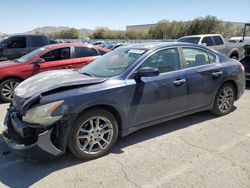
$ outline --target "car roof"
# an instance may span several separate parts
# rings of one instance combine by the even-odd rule
[[[155,48],[167,47],[174,46],[179,46],[183,45],[188,46],[197,46],[201,47],[199,45],[191,44],[192,43],[178,42],[147,42],[145,43],[135,43],[129,44],[119,47],[120,48],[128,48],[141,49],[145,49],[149,50]]]
[[[52,44],[44,46],[44,48],[49,49],[53,49],[66,47],[77,46],[81,46],[86,47],[93,48],[105,51],[106,52],[111,51],[109,50],[108,49],[97,46],[92,45],[90,44],[74,43],[60,43],[58,44]]]
[[[6,37],[18,37],[31,36],[45,36],[47,35],[39,34],[11,34]]]
[[[184,38],[197,37],[201,37],[214,36],[222,36],[219,34],[202,34],[198,35],[191,35],[182,37],[180,38]]]

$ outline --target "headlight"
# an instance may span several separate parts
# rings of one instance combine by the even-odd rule
[[[62,115],[58,116],[51,116],[51,115],[64,101],[62,100],[60,101],[59,101],[51,103],[33,108],[29,109],[26,113],[25,116],[22,117],[23,121],[27,122],[28,123],[39,124],[45,126],[49,126],[53,124],[57,121],[62,117]]]

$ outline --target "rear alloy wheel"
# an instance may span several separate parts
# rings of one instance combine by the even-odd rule
[[[220,116],[228,114],[232,109],[235,99],[235,92],[234,87],[230,84],[224,84],[219,90],[216,96],[213,107],[212,112],[213,113]]]
[[[0,84],[0,99],[5,102],[10,102],[12,99],[14,95],[14,89],[18,86],[21,81],[21,80],[13,78],[14,79],[8,79],[4,81]]]
[[[74,155],[80,158],[85,159],[92,159],[103,156],[108,153],[116,141],[118,134],[118,129],[117,122],[115,118],[112,113],[104,109],[97,109],[88,111],[81,116],[76,122],[76,123],[72,129],[69,138],[68,144],[69,148]]]

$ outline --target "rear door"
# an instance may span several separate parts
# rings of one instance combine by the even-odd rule
[[[91,48],[83,46],[75,46],[74,49],[73,58],[74,58],[72,62],[73,68],[79,69],[80,68],[87,65],[88,64],[98,58],[100,54],[98,52],[95,48]]]
[[[213,36],[211,37],[213,41],[214,44],[213,49],[225,55],[227,54],[226,44],[225,46],[223,39],[222,40],[221,36],[217,35],[219,36]]]
[[[48,45],[48,39],[46,37],[38,35],[30,35],[32,36],[27,36],[28,46],[27,46],[29,51],[31,51],[40,47],[42,47],[46,45]]]
[[[218,57],[215,55],[202,49],[193,47],[182,47],[182,54],[185,70],[187,85],[187,109],[189,110],[204,107],[211,104],[213,101],[214,96],[221,82],[224,73],[223,68],[219,62]]]

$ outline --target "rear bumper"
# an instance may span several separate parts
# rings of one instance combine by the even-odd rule
[[[4,123],[1,124],[3,125],[5,129],[2,134],[5,141],[9,149],[14,152],[28,159],[33,160],[50,160],[59,156],[64,153],[60,150],[52,143],[51,138],[51,134],[53,130],[53,128],[49,130],[45,130],[45,131],[36,135],[35,136],[32,132],[32,135],[30,135],[34,137],[34,141],[30,141],[33,143],[26,143],[23,141],[27,138],[24,137],[29,133],[27,125],[16,117],[12,117],[11,113],[7,112]]]

